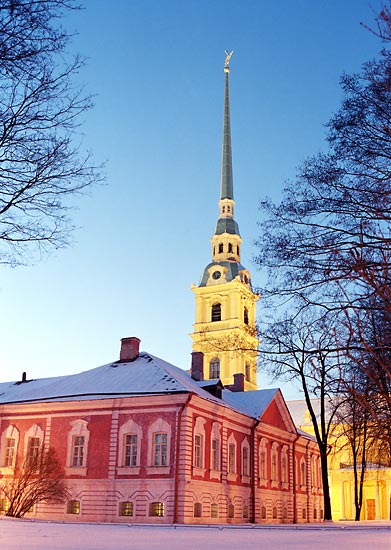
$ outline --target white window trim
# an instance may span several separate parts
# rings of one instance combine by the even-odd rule
[[[215,421],[212,426],[211,435],[210,450],[211,448],[210,455],[210,479],[214,479],[221,480],[221,450],[222,452],[221,443],[221,425]],[[212,454],[212,442],[215,438],[218,443],[217,466],[217,470],[213,469]]]
[[[237,470],[238,472],[237,465],[237,443],[235,437],[233,433],[232,432],[228,439],[227,444],[227,480],[230,481],[236,481],[238,476],[237,475]],[[234,455],[233,472],[228,470],[230,470],[229,457],[229,453],[230,445],[234,445]]]
[[[193,475],[204,476],[206,471],[205,466],[205,426],[206,420],[201,417],[197,417],[195,422],[193,436]],[[200,463],[197,467],[195,464],[195,437],[196,435],[200,436],[201,440],[200,459]]]
[[[270,473],[271,481],[271,488],[275,488],[279,487],[279,469],[278,450],[279,446],[277,442],[273,442],[271,448],[271,469]],[[273,461],[275,465],[275,471],[273,474]]]
[[[250,446],[247,437],[243,440],[243,441],[241,445],[241,477],[243,482],[249,482],[251,475],[250,469],[251,465],[250,450]],[[247,475],[244,474],[243,448],[247,448]]]
[[[148,430],[148,443],[147,466],[146,471],[150,474],[170,474],[170,461],[171,439],[171,426],[168,422],[161,418],[160,418],[153,422],[150,426]],[[153,437],[155,433],[167,433],[167,466],[153,466]]]
[[[268,443],[266,439],[262,438],[260,442],[259,449],[259,470],[260,486],[267,486],[268,481],[267,476],[268,463],[267,444]],[[264,475],[261,477],[262,472],[260,470],[261,458],[260,460],[261,454],[262,453],[264,453]]]
[[[42,429],[38,424],[34,424],[25,434],[24,441],[24,464],[26,464],[27,459],[28,445],[30,438],[39,438],[40,442],[40,448],[42,451],[42,447],[44,438],[44,433]]]
[[[118,460],[117,475],[139,475],[140,471],[140,458],[142,435],[142,427],[138,424],[132,419],[130,419],[122,425],[119,430],[118,435]],[[137,435],[137,457],[136,466],[125,466],[125,439],[126,435]]]
[[[10,424],[3,432],[1,438],[1,445],[0,468],[0,473],[4,475],[11,474],[13,473],[15,468],[18,449],[19,443],[19,431],[14,424]],[[6,441],[8,438],[15,439],[14,453],[11,465],[5,467],[6,449]]]
[[[70,421],[71,429],[68,433],[67,444],[67,456],[66,465],[65,469],[66,475],[74,475],[87,476],[87,467],[89,440],[90,432],[88,429],[88,422],[81,419]],[[73,442],[75,436],[84,436],[83,466],[72,466],[73,454]]]

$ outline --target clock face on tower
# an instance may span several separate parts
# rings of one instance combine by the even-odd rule
[[[218,279],[221,277],[221,272],[219,271],[214,271],[212,275],[213,279],[217,280]]]

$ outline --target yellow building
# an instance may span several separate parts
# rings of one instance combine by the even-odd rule
[[[204,353],[204,379],[220,379],[224,385],[234,384],[234,374],[244,375],[244,390],[257,390],[256,377],[256,357],[259,343],[255,332],[256,302],[259,296],[252,291],[250,272],[240,264],[240,251],[242,241],[237,223],[234,218],[234,210],[231,139],[229,93],[229,61],[232,54],[226,52],[225,75],[225,87],[222,156],[221,182],[219,206],[219,216],[214,234],[211,240],[212,248],[212,262],[205,267],[199,286],[191,285],[195,295],[196,307],[192,351]]]
[[[337,424],[332,427],[330,439],[330,452],[328,460],[329,478],[332,512],[333,520],[354,520],[355,516],[354,493],[354,476],[352,454],[346,438],[343,434],[343,426]],[[370,520],[391,519],[391,468],[387,466],[382,466],[368,458],[363,489],[363,502],[360,520]],[[306,404],[304,400],[287,401],[288,408],[295,424],[298,428],[312,435],[315,433]],[[315,398],[312,402],[316,414],[319,410],[319,401]]]

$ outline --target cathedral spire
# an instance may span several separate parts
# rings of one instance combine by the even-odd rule
[[[229,199],[233,200],[233,185],[232,162],[231,134],[230,121],[229,87],[229,75],[230,71],[229,64],[233,51],[229,52],[225,50],[226,57],[224,70],[225,74],[225,89],[224,108],[223,131],[222,154],[221,183],[221,188],[220,199]]]

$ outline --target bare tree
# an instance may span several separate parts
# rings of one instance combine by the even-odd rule
[[[35,460],[27,460],[23,466],[17,471],[12,479],[1,484],[0,489],[7,501],[7,508],[6,515],[19,518],[24,516],[33,506],[41,502],[53,502],[57,503],[64,502],[68,496],[68,493],[65,480],[65,471],[56,454],[55,449],[51,447],[47,450],[42,450]]]
[[[88,152],[82,153],[82,136],[78,134],[81,117],[92,105],[91,99],[77,83],[77,76],[85,61],[78,56],[69,56],[67,52],[70,36],[61,26],[59,21],[66,12],[77,8],[73,0],[9,0],[1,2],[0,9],[0,263],[16,265],[30,261],[35,255],[67,244],[72,226],[67,214],[70,207],[69,198],[100,180],[99,169],[94,165]]]
[[[331,520],[332,516],[328,475],[328,456],[330,449],[330,441],[335,415],[341,403],[334,398],[339,391],[340,385],[340,370],[333,328],[328,325],[324,319],[311,319],[305,321],[288,319],[274,324],[272,329],[263,334],[263,345],[260,350],[261,365],[263,364],[275,378],[298,382],[302,389],[320,453],[322,481],[324,498],[324,519]]]

